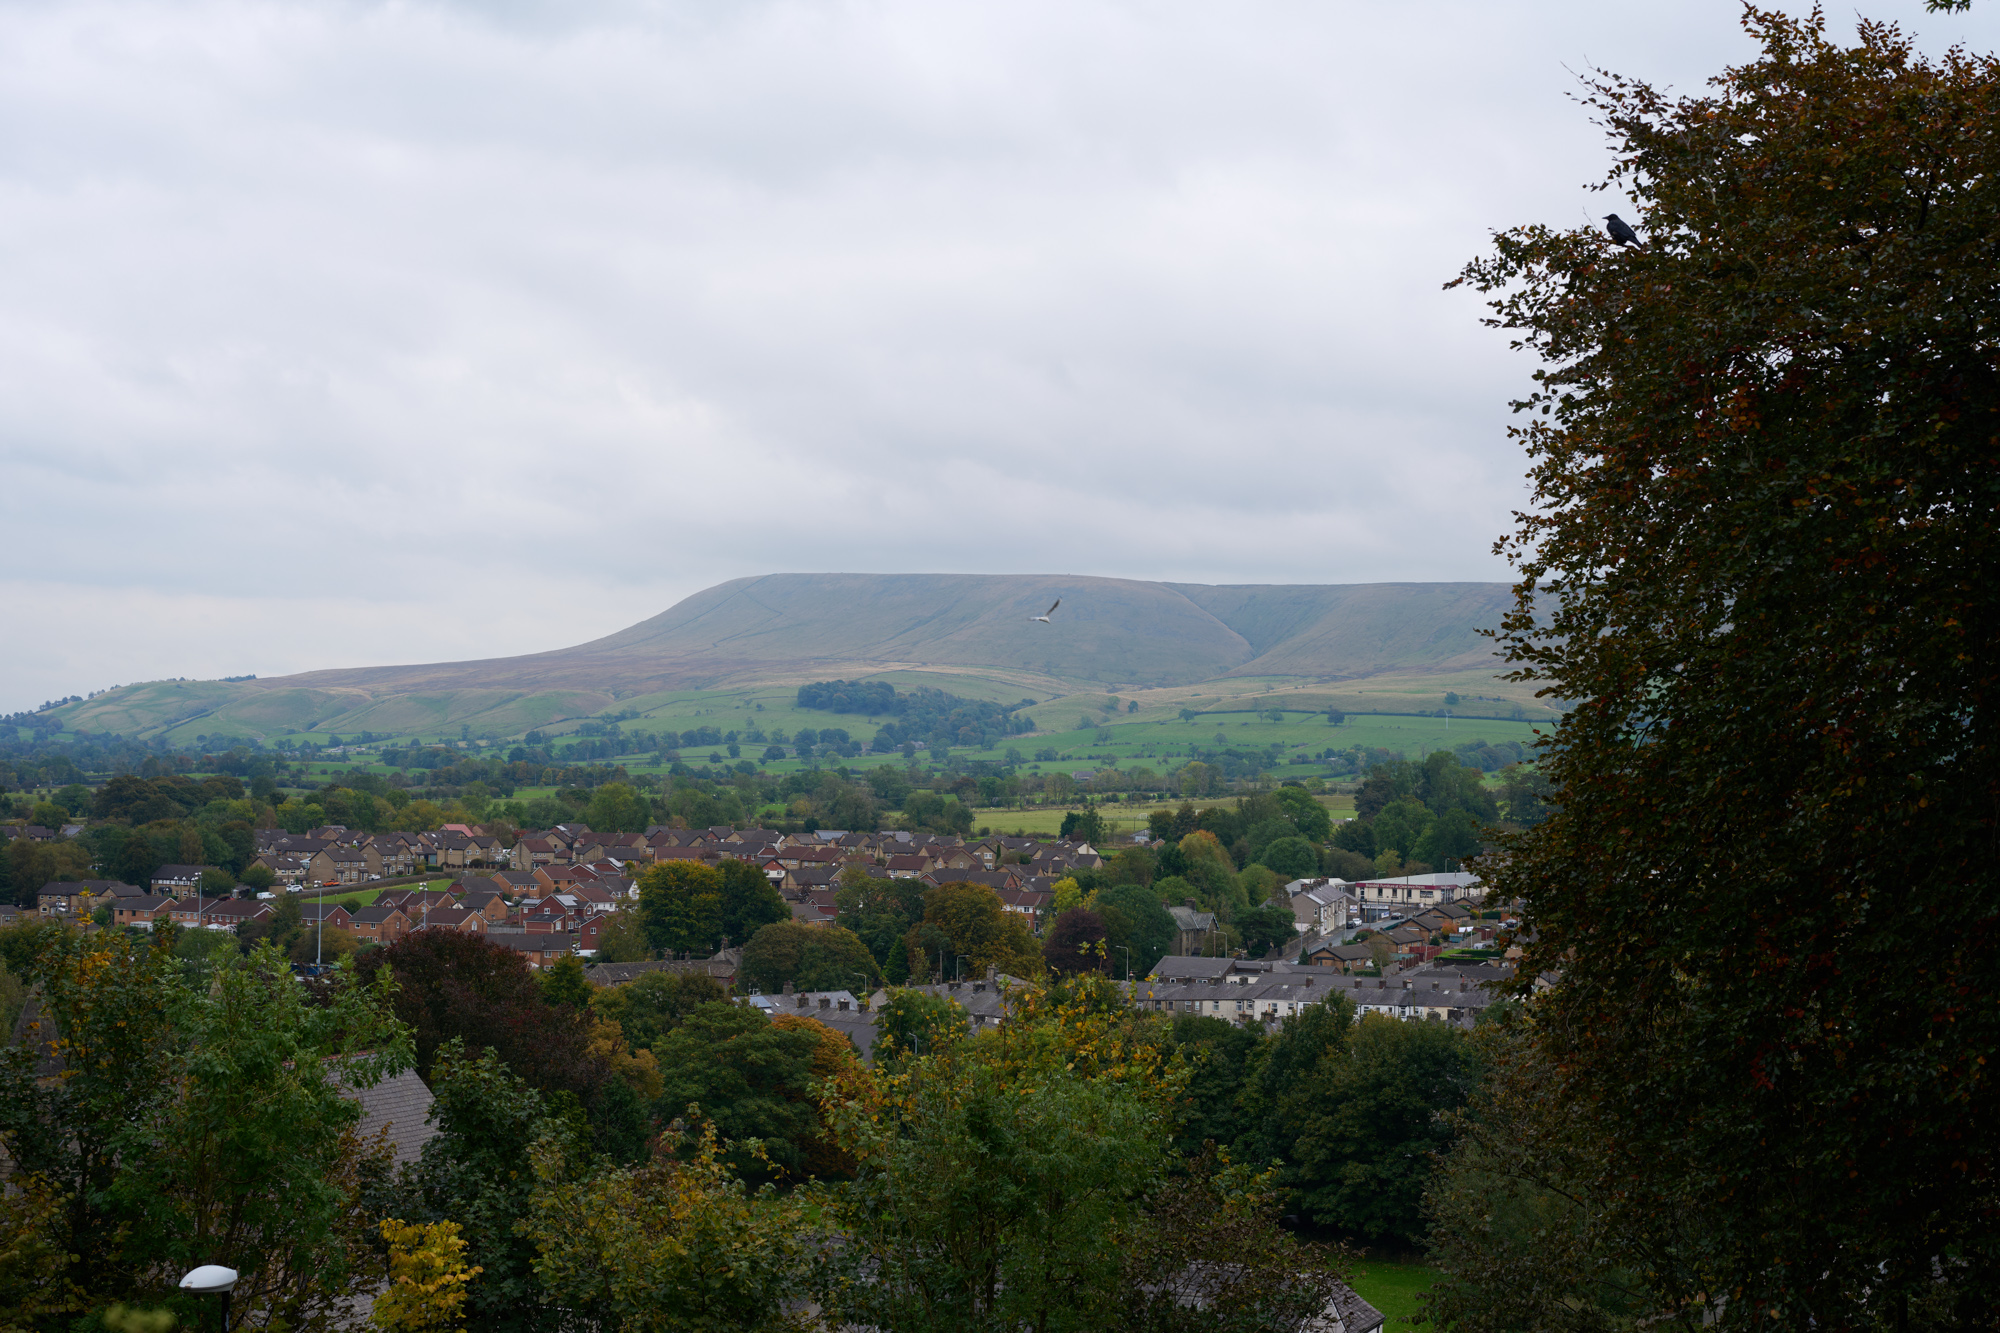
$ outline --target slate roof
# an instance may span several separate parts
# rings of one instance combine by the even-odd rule
[[[1342,1282],[1335,1289],[1331,1305],[1340,1322],[1341,1333],[1370,1333],[1385,1326],[1386,1316]]]
[[[360,1102],[363,1114],[357,1131],[364,1139],[386,1128],[394,1153],[394,1163],[398,1166],[415,1161],[423,1145],[439,1132],[427,1119],[435,1098],[414,1071],[410,1070],[368,1088],[351,1090],[342,1094]]]

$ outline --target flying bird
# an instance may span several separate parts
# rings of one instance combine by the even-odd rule
[[[1051,606],[1045,614],[1035,617],[1031,617],[1032,621],[1043,623],[1050,623],[1050,617],[1061,604],[1061,600],[1059,597]]]
[[[1631,226],[1614,213],[1605,217],[1607,234],[1617,245],[1637,247],[1641,245],[1640,239]]]

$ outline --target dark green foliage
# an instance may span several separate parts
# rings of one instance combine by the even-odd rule
[[[880,982],[877,962],[863,941],[841,926],[816,927],[789,921],[762,926],[745,946],[741,966],[741,984],[747,989],[777,994],[789,982],[799,991],[847,990],[860,995]]]
[[[686,1116],[693,1104],[701,1117],[714,1122],[722,1138],[733,1143],[761,1139],[770,1165],[760,1164],[748,1151],[739,1148],[730,1155],[745,1175],[767,1176],[772,1169],[795,1172],[802,1168],[819,1123],[809,1092],[818,1037],[811,1032],[774,1026],[761,1010],[745,1005],[717,1003],[698,1006],[652,1046],[662,1072],[664,1091],[655,1108],[662,1123]]]
[[[645,796],[624,782],[612,782],[599,787],[592,795],[583,819],[593,831],[602,833],[621,832],[641,832],[653,821],[652,806]]]
[[[1276,839],[1263,848],[1257,860],[1283,877],[1286,881],[1315,875],[1319,867],[1319,857],[1312,844],[1303,837],[1294,835]]]
[[[539,979],[544,1000],[553,1005],[564,1005],[580,1008],[589,1005],[594,989],[586,978],[582,961],[574,956],[567,956],[541,971]]]
[[[646,973],[623,985],[599,991],[592,1003],[593,1013],[619,1023],[627,1043],[634,1048],[650,1048],[697,1006],[724,1001],[727,994],[721,985],[709,976],[660,971]]]
[[[742,945],[767,924],[791,920],[790,909],[778,891],[761,869],[747,861],[730,858],[721,861],[723,928],[731,945]]]
[[[1522,764],[1513,764],[1502,769],[1502,786],[1500,799],[1506,818],[1513,823],[1529,826],[1539,823],[1550,814],[1549,800],[1554,789],[1545,775]]]
[[[668,955],[706,956],[727,945],[741,946],[765,924],[791,920],[789,909],[761,870],[749,863],[731,857],[714,866],[683,860],[661,862],[639,876],[639,917],[649,946]]]
[[[860,938],[891,984],[900,984],[908,978],[908,963],[904,940],[910,929],[923,917],[923,883],[914,878],[893,879],[862,876],[844,884],[836,891],[837,925]]]
[[[918,790],[910,793],[903,802],[906,820],[914,830],[962,836],[970,835],[973,824],[971,809],[958,801],[930,791]]]
[[[1591,229],[1515,228],[1466,277],[1496,295],[1495,316],[1545,367],[1524,404],[1535,500],[1512,541],[1524,579],[1503,634],[1513,662],[1554,696],[1575,701],[1539,762],[1559,805],[1542,823],[1508,840],[1491,876],[1502,893],[1524,898],[1535,932],[1521,977],[1560,966],[1562,983],[1533,1002],[1545,1065],[1560,1071],[1587,1199],[1618,1194],[1632,1206],[1599,1237],[1604,1263],[1644,1274],[1656,1310],[1678,1312],[1699,1293],[1729,1293],[1730,1318],[1856,1328],[1950,1294],[1966,1327],[2000,1318],[2000,1134],[2000,882],[1994,850],[2000,822],[2000,548],[2000,387],[1990,338],[2000,307],[1991,239],[2000,231],[2000,63],[1961,52],[1927,63],[1894,31],[1864,22],[1856,46],[1829,44],[1820,20],[1750,12],[1761,55],[1686,98],[1604,75],[1589,93],[1613,140],[1612,188],[1635,198],[1643,248],[1615,249]]]
[[[1032,718],[1017,715],[1018,708],[1027,705],[1004,706],[988,701],[963,698],[927,687],[902,693],[883,682],[827,681],[800,686],[796,700],[799,707],[889,718],[879,729],[870,748],[879,753],[891,752],[907,741],[937,742],[942,745],[990,746],[999,738],[1035,730]]]
[[[400,1183],[398,1203],[404,1221],[457,1220],[468,1243],[467,1260],[485,1270],[467,1286],[465,1316],[468,1326],[510,1333],[560,1328],[557,1312],[545,1309],[533,1266],[535,1246],[515,1228],[528,1214],[537,1181],[532,1156],[539,1145],[578,1163],[588,1159],[589,1136],[572,1102],[567,1113],[513,1072],[492,1050],[472,1056],[455,1040],[438,1051],[432,1089],[435,1099],[432,1118],[440,1133],[424,1145],[420,1159]]]
[[[1239,911],[1233,924],[1239,932],[1243,949],[1249,957],[1256,958],[1282,945],[1290,944],[1297,936],[1294,914],[1281,893],[1277,900],[1260,906]]]
[[[1450,1145],[1450,1128],[1440,1115],[1463,1105],[1473,1086],[1475,1069],[1467,1032],[1440,1022],[1404,1022],[1376,1015],[1354,1024],[1350,1005],[1343,998],[1287,1019],[1273,1037],[1241,1101],[1247,1124],[1241,1146],[1260,1160],[1282,1160],[1281,1179],[1297,1205],[1317,1221],[1356,1235],[1416,1244],[1425,1235],[1421,1200],[1434,1170],[1433,1153]]]
[[[1157,885],[1150,889],[1135,884],[1107,886],[1098,891],[1094,906],[1106,929],[1107,954],[1114,977],[1126,976],[1128,947],[1130,975],[1143,978],[1173,946],[1174,922],[1163,906]]]
[[[342,975],[309,996],[268,948],[193,978],[176,962],[172,926],[147,941],[50,927],[12,934],[3,947],[10,969],[37,987],[36,1008],[20,1043],[0,1051],[0,1145],[7,1199],[7,1263],[0,1266],[0,1290],[28,1276],[21,1265],[46,1245],[71,1295],[44,1289],[51,1318],[37,1329],[70,1328],[70,1316],[117,1301],[193,1310],[173,1285],[176,1275],[221,1253],[239,1260],[238,1310],[259,1325],[321,1321],[365,1280],[355,1267],[357,1230],[347,1193],[362,1175],[380,1171],[347,1135],[361,1110],[340,1092],[406,1068],[410,1050],[388,1012],[386,994]],[[25,1191],[54,1190],[58,1204],[31,1234],[13,1208]]]
[[[1329,834],[1331,829],[1331,817],[1326,807],[1300,787],[1280,787],[1274,795],[1285,814],[1301,836],[1313,842],[1323,841]]]
[[[581,1004],[552,1002],[518,953],[461,931],[426,930],[412,933],[385,948],[367,949],[356,956],[357,971],[368,980],[391,968],[398,987],[394,1011],[413,1033],[419,1072],[432,1084],[439,1053],[455,1041],[474,1054],[493,1050],[509,1071],[545,1097],[567,1096],[588,1113],[592,1124],[615,1139],[627,1132],[626,1110],[611,1085],[619,1082],[605,1056],[588,1051],[590,1018]]]
[[[878,1037],[874,1053],[877,1063],[892,1066],[905,1056],[932,1054],[940,1045],[956,1041],[964,1035],[967,1021],[965,1011],[946,996],[909,989],[892,990],[884,1002],[875,1012]]]
[[[1105,942],[1107,933],[1103,919],[1098,913],[1082,908],[1072,908],[1059,914],[1046,930],[1042,950],[1044,959],[1051,972],[1059,975],[1080,972],[1106,972],[1110,966]]]
[[[1423,1196],[1435,1171],[1435,1154],[1451,1145],[1452,1131],[1442,1115],[1463,1105],[1477,1080],[1467,1032],[1443,1022],[1403,1021],[1372,1014],[1352,1028],[1344,1059],[1322,1062],[1313,1076],[1277,1099],[1286,1123],[1279,1137],[1291,1136],[1284,1178],[1313,1219],[1373,1239],[1416,1244],[1424,1238]]]
[[[1170,1042],[1190,1064],[1191,1073],[1184,1103],[1184,1117],[1176,1141],[1176,1149],[1189,1157],[1198,1154],[1206,1141],[1227,1149],[1236,1144],[1245,1131],[1241,1098],[1265,1038],[1259,1029],[1207,1016],[1183,1014],[1173,1018]]]

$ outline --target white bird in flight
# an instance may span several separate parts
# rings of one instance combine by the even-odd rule
[[[1050,617],[1061,604],[1061,600],[1059,597],[1051,606],[1046,614],[1035,617],[1030,617],[1032,621],[1043,623],[1050,623]]]

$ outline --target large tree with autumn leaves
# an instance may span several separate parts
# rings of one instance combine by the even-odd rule
[[[1467,1328],[1520,1319],[1550,1327],[1610,1327],[1627,1317],[1841,1328],[1956,1319],[1990,1325],[2000,1284],[2000,743],[1994,693],[2000,658],[2000,63],[1958,51],[1927,61],[1894,28],[1864,22],[1854,46],[1829,40],[1822,21],[1747,9],[1762,55],[1683,98],[1610,74],[1587,83],[1617,156],[1605,185],[1636,201],[1640,245],[1620,249],[1596,231],[1518,227],[1460,278],[1492,296],[1493,322],[1541,359],[1516,432],[1531,456],[1534,503],[1504,545],[1523,575],[1502,639],[1518,671],[1572,704],[1545,753],[1558,810],[1489,859],[1488,879],[1526,902],[1534,932],[1521,978],[1560,976],[1531,1006],[1513,1057],[1533,1066],[1514,1103],[1487,1101],[1488,1153],[1475,1132],[1437,1202],[1457,1285],[1435,1312]],[[1498,1254],[1506,1228],[1578,1257],[1542,1294],[1506,1291]],[[1592,1306],[1593,1276],[1617,1272],[1621,1301]],[[1491,1205],[1494,1191],[1539,1202],[1511,1211]]]

